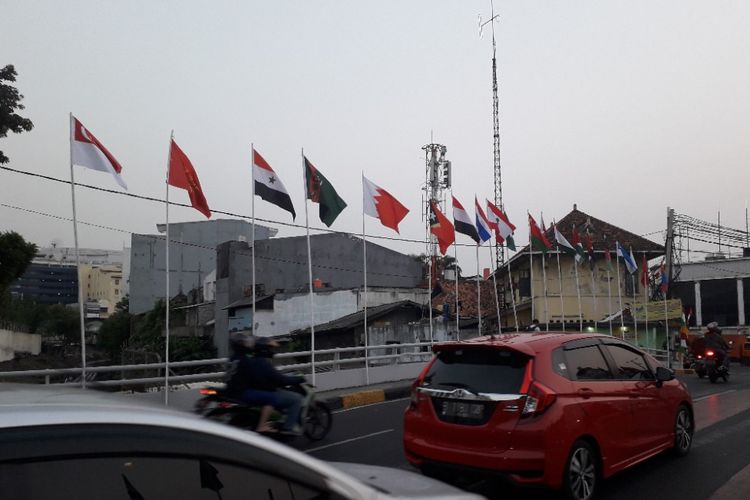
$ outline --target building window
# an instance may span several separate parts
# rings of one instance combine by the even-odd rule
[[[114,293],[117,297],[119,294],[119,290],[117,289],[116,288]]]
[[[120,284],[120,280],[119,279],[115,279],[115,285],[119,285]]]

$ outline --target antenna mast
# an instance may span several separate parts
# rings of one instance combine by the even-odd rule
[[[497,79],[496,44],[494,25],[495,21],[499,19],[499,15],[494,15],[494,5],[491,0],[491,18],[483,23],[480,14],[479,19],[479,28],[480,36],[482,36],[484,26],[491,23],[492,31],[492,80],[493,102],[493,149],[494,201],[495,205],[504,210],[502,195],[502,182],[501,165],[500,146],[499,113],[498,84]],[[503,264],[503,249],[499,244],[496,248],[496,265],[499,269]]]
[[[423,219],[426,225],[426,234],[428,243],[427,254],[433,262],[432,270],[433,274],[437,271],[433,261],[437,253],[437,244],[431,234],[430,229],[431,222],[430,213],[430,202],[435,201],[443,212],[446,208],[445,195],[445,191],[451,188],[451,162],[445,159],[447,150],[446,146],[434,143],[430,143],[421,148],[425,153],[425,158],[426,170],[423,200]]]

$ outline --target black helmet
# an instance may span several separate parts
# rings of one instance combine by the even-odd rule
[[[251,352],[254,348],[256,341],[255,337],[248,335],[244,333],[236,333],[230,336],[230,345],[233,351],[238,354],[243,354]]]
[[[278,347],[278,343],[274,340],[267,337],[258,337],[255,343],[254,350],[255,355],[261,357],[265,357],[270,358],[274,356],[275,352],[275,348]]]

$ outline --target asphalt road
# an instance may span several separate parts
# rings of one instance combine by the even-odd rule
[[[666,455],[654,458],[603,483],[599,499],[652,498],[658,496],[660,500],[707,500],[734,475],[750,464],[750,368],[733,365],[731,382],[713,384],[694,375],[681,377],[688,385],[695,403],[697,430],[692,451],[688,457],[676,459]],[[410,469],[402,451],[402,419],[408,400],[402,399],[338,412],[334,416],[334,426],[329,436],[323,441],[312,444],[301,441],[293,445],[322,460],[354,462]],[[557,498],[554,494],[541,490],[530,490],[495,481],[483,481],[466,487],[489,498]]]

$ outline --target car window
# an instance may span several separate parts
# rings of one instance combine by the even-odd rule
[[[491,348],[472,348],[468,349],[447,350],[439,352],[433,364],[424,378],[424,385],[437,388],[451,390],[457,388],[462,388],[476,392],[506,394],[517,394],[520,390],[522,384],[526,366],[529,358],[525,355],[514,351]]]
[[[565,350],[565,356],[566,360],[568,377],[572,380],[612,380],[613,376],[600,349],[597,345],[590,345],[588,346]]]
[[[31,500],[127,498],[134,499],[199,499],[214,500],[219,497],[225,500],[240,499],[309,500],[330,498],[327,494],[278,476],[250,468],[194,457],[148,456],[87,456],[85,457],[57,458],[18,463],[0,463],[0,482],[3,486],[3,492],[11,497]]]
[[[605,347],[614,360],[616,367],[616,376],[618,379],[633,380],[653,380],[654,376],[652,371],[644,357],[641,353],[622,345],[616,344],[610,344]]]

